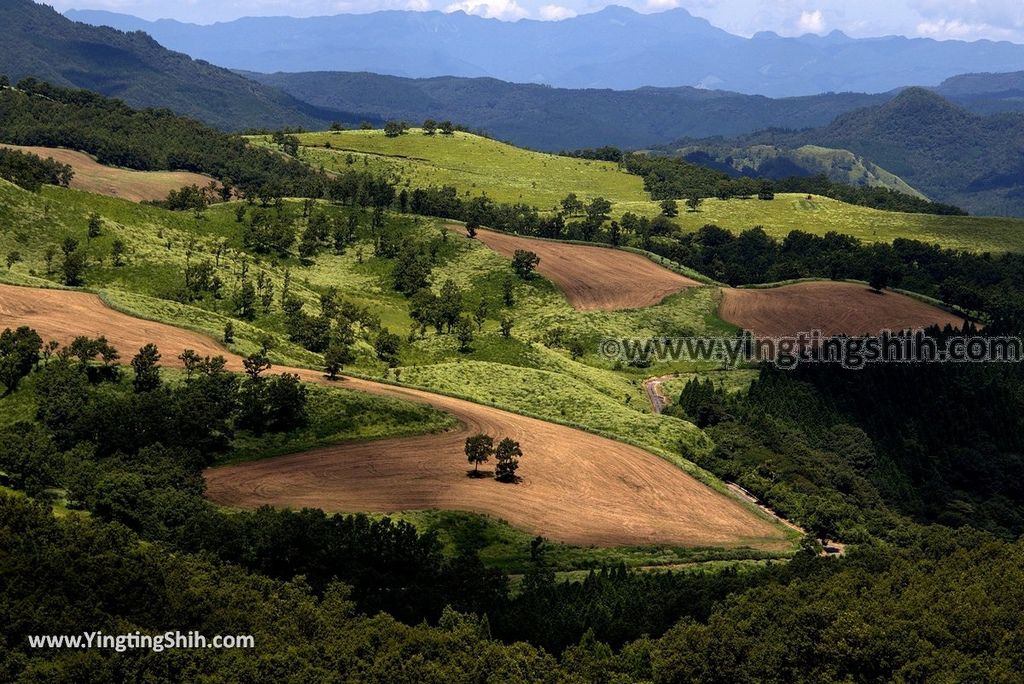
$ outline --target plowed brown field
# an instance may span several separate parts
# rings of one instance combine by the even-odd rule
[[[463,427],[447,434],[339,445],[294,455],[212,469],[206,472],[209,498],[226,506],[249,507],[262,505],[319,507],[329,511],[392,511],[431,508],[456,509],[490,514],[518,527],[562,541],[579,544],[610,545],[750,546],[765,549],[788,548],[782,528],[735,498],[710,489],[666,461],[640,449],[574,429],[427,392],[349,378],[335,384],[350,389],[425,403],[457,416]],[[159,323],[143,321],[109,309],[93,294],[0,285],[0,329],[22,325],[34,327],[44,338],[67,341],[76,334],[104,335],[127,357],[148,341],[157,343],[168,366],[185,347],[203,354],[224,354],[233,370],[241,368],[241,360],[204,336]],[[467,435],[482,431],[519,440],[525,453],[521,470],[524,480],[519,486],[467,478],[463,444]],[[313,370],[278,368],[274,371],[293,371],[309,382],[331,383]]]
[[[896,330],[921,328],[933,325],[962,325],[963,319],[936,307],[905,295],[891,292],[875,293],[862,284],[823,281],[802,283],[767,289],[740,289],[724,288],[719,314],[725,320],[760,336],[777,337],[819,330],[826,335],[874,335],[885,329]]]
[[[535,252],[541,259],[536,271],[556,284],[574,308],[581,311],[641,308],[658,304],[668,296],[690,287],[701,286],[698,282],[657,265],[646,257],[625,251],[602,247],[571,244],[521,237],[478,228],[477,238],[493,250],[510,258],[519,249]],[[465,234],[464,226],[452,224],[450,229]]]
[[[99,163],[87,154],[69,149],[10,145],[5,147],[35,154],[43,158],[52,158],[57,161],[71,166],[75,172],[69,187],[81,190],[137,202],[141,201],[165,199],[170,191],[194,184],[205,188],[212,178],[200,174],[182,171],[141,171],[107,166]]]

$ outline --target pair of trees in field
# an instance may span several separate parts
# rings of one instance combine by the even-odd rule
[[[474,465],[474,469],[467,474],[471,477],[480,477],[479,464],[489,461],[492,456],[496,459],[496,466],[494,472],[494,478],[500,482],[515,483],[520,480],[516,474],[523,453],[518,442],[506,437],[495,447],[494,440],[490,435],[480,433],[466,439],[465,446],[465,451],[468,461]]]

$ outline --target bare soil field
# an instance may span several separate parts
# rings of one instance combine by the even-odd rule
[[[499,253],[510,258],[519,249],[532,251],[541,258],[536,271],[556,284],[575,309],[582,311],[642,308],[658,304],[668,296],[687,288],[701,286],[698,282],[659,266],[641,255],[603,247],[579,245],[526,238],[478,228],[477,239]],[[451,229],[464,234],[466,229],[460,225],[450,225]]]
[[[934,325],[962,325],[963,319],[936,307],[905,295],[891,292],[875,293],[862,284],[824,281],[800,283],[768,289],[743,289],[723,288],[719,315],[725,320],[760,336],[775,337],[819,330],[826,335],[853,335],[876,334],[882,330],[914,329]]]
[[[4,144],[5,147],[35,154],[43,158],[52,158],[56,161],[70,165],[75,172],[70,184],[72,188],[136,202],[165,199],[170,191],[194,184],[204,188],[212,179],[205,175],[182,171],[140,171],[107,166],[99,163],[86,153],[60,148],[21,146]]]
[[[303,453],[207,470],[208,497],[221,505],[248,508],[264,505],[323,508],[328,511],[384,512],[440,508],[486,513],[524,529],[567,543],[605,546],[654,544],[683,546],[750,547],[779,551],[790,547],[780,526],[733,497],[710,489],[666,461],[640,449],[577,430],[432,393],[351,378],[332,383],[316,371],[275,367],[272,372],[296,372],[305,380],[425,403],[457,416],[463,427],[445,434],[338,445]],[[179,352],[188,347],[202,354],[224,354],[233,370],[241,369],[241,359],[204,336],[163,324],[140,320],[107,308],[96,295],[78,292],[34,289],[0,285],[0,328],[30,325],[44,338],[68,342],[75,334],[105,335],[127,360],[143,343],[154,342],[160,347],[165,365],[176,365]],[[466,436],[480,431],[520,441],[525,453],[520,470],[524,481],[516,486],[464,476],[468,466],[462,450]]]

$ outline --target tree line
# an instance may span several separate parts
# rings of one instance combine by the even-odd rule
[[[629,173],[640,176],[644,179],[645,188],[655,200],[672,199],[683,199],[693,196],[725,200],[758,196],[765,198],[776,192],[785,193],[815,194],[832,198],[850,204],[888,211],[945,215],[967,215],[965,211],[955,206],[934,202],[888,188],[857,186],[830,180],[826,175],[794,176],[776,180],[746,175],[732,175],[673,157],[624,152],[612,146],[562,154],[581,158],[615,162]]]

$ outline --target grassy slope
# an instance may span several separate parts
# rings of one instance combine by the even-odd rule
[[[442,231],[438,222],[408,217],[393,217],[414,239],[429,240],[446,234],[448,258],[432,274],[435,289],[450,277],[466,290],[467,309],[473,310],[481,297],[489,302],[491,314],[468,354],[459,354],[453,336],[429,333],[413,341],[403,341],[401,381],[618,436],[651,449],[688,470],[693,467],[678,454],[707,450],[711,444],[692,424],[650,415],[640,382],[651,370],[617,369],[593,352],[573,361],[565,350],[548,348],[539,341],[546,330],[556,327],[596,348],[597,339],[606,335],[678,335],[732,330],[715,316],[716,289],[706,288],[683,292],[648,310],[576,313],[548,280],[516,281],[514,308],[506,311],[500,302],[501,281],[511,272],[509,262],[480,243]],[[188,305],[162,298],[179,288],[187,243],[192,239],[192,259],[208,258],[215,244],[224,239],[230,245],[219,272],[230,294],[243,258],[248,258],[251,274],[263,269],[280,288],[285,265],[292,269],[292,291],[303,297],[312,312],[319,292],[333,284],[345,298],[370,306],[391,329],[404,335],[410,323],[407,300],[390,290],[391,261],[373,257],[370,243],[364,240],[341,256],[323,252],[312,266],[303,267],[294,259],[263,258],[257,262],[242,253],[233,205],[214,206],[202,218],[75,191],[49,187],[37,196],[0,181],[0,217],[7,229],[0,232],[0,252],[18,249],[26,260],[0,273],[1,280],[56,287],[57,274],[45,277],[44,249],[71,234],[79,239],[94,263],[87,274],[87,283],[119,308],[138,315],[218,335],[229,315],[227,302],[207,299]],[[227,461],[261,457],[339,441],[445,429],[446,419],[400,403],[335,390],[313,392],[314,426],[283,441],[240,437]],[[407,515],[428,530],[447,525],[477,529],[490,561],[515,568],[527,547],[524,534],[498,521],[438,512],[412,512]],[[263,334],[275,337],[274,354],[281,363],[318,366],[318,357],[285,340],[277,302],[272,312],[249,324],[235,321],[238,352],[252,351]],[[599,558],[638,565],[685,562],[706,557],[689,550],[634,550],[613,553],[560,546],[561,567],[578,567]],[[381,378],[386,372],[363,341],[354,371]],[[109,263],[109,246],[116,236],[128,243],[128,263],[119,269]],[[85,237],[88,214],[94,210],[103,216],[103,235],[88,242]],[[517,322],[510,340],[500,336],[496,320],[507,311]],[[29,418],[33,410],[22,401],[3,404],[7,416]],[[664,370],[695,370],[694,366],[683,363]],[[285,210],[298,215],[299,203],[287,203]]]
[[[350,153],[357,163],[390,170],[407,180],[410,188],[450,185],[471,196],[485,194],[498,202],[525,202],[543,209],[552,208],[570,192],[582,198],[601,196],[614,201],[641,201],[647,199],[641,179],[620,172],[613,163],[575,159],[530,151],[460,131],[449,137],[440,135],[426,136],[417,128],[407,134],[396,138],[386,138],[381,130],[308,133],[300,135],[303,158],[311,164],[332,170],[345,169]],[[323,148],[329,142],[331,149]]]
[[[467,196],[485,194],[498,201],[523,202],[547,210],[572,191],[582,198],[602,196],[614,202],[613,215],[620,216],[627,211],[649,216],[659,214],[658,204],[648,200],[640,179],[618,170],[614,164],[575,159],[528,151],[461,132],[450,138],[425,136],[415,129],[399,138],[386,138],[381,131],[350,131],[300,134],[302,158],[314,165],[336,170],[346,168],[350,154],[355,163],[396,173],[409,188],[450,184]],[[855,236],[867,242],[888,242],[898,237],[912,238],[949,247],[985,252],[1024,251],[1024,220],[1002,218],[952,217],[886,212],[850,205],[827,198],[780,194],[773,202],[707,199],[698,213],[683,212],[676,221],[684,230],[694,230],[710,222],[735,232],[762,225],[769,234],[780,237],[795,229],[818,234],[835,231]],[[332,149],[322,147],[329,142]]]

